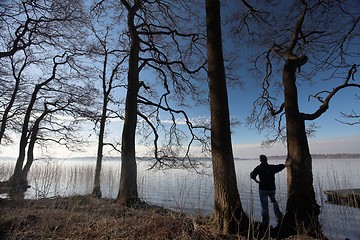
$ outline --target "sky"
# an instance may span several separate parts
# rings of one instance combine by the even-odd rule
[[[232,128],[232,138],[234,158],[257,158],[260,154],[273,155],[286,155],[286,146],[280,143],[268,148],[262,148],[261,143],[268,137],[266,132],[261,133],[245,124],[246,118],[250,113],[254,100],[260,95],[261,89],[258,83],[262,80],[249,75],[245,70],[240,69],[236,72],[242,80],[243,86],[228,86],[229,108],[231,117],[238,119],[241,123],[240,125]],[[318,119],[314,121],[318,128],[314,136],[308,139],[311,153],[316,154],[347,153],[360,153],[360,124],[350,126],[350,125],[341,123],[335,119],[341,119],[340,112],[344,112],[349,113],[353,110],[359,114],[360,112],[360,99],[356,100],[354,95],[359,93],[359,89],[343,89],[331,102],[330,109]],[[300,111],[311,113],[320,105],[314,99],[308,102],[308,96],[323,90],[331,90],[338,82],[332,82],[321,80],[326,77],[320,75],[311,83],[300,83],[298,86],[300,106]],[[96,155],[96,144],[95,140],[82,152],[70,152],[65,149],[60,147],[49,148],[46,154],[64,157],[91,157]],[[194,119],[198,118],[209,119],[209,106],[206,105],[189,109],[189,115]],[[113,122],[109,128],[112,136],[119,139],[121,135],[122,122]],[[1,156],[17,157],[17,146],[10,146],[1,148]],[[137,144],[137,155],[142,157],[147,151],[147,147]],[[42,153],[38,150],[38,156]],[[88,126],[89,130],[93,126]],[[229,46],[224,45],[225,49]]]
[[[350,126],[350,125],[341,123],[335,119],[341,119],[340,115],[340,111],[349,111],[354,110],[360,113],[359,104],[359,100],[354,100],[354,94],[358,94],[359,89],[345,89],[336,96],[331,103],[328,111],[314,122],[318,127],[313,137],[308,138],[310,150],[311,154],[359,153],[360,153],[360,124]],[[257,97],[259,93],[259,86],[254,81],[244,82],[243,87],[228,87],[230,116],[240,120],[241,124],[232,128],[232,133],[233,153],[235,158],[257,158],[261,153],[270,156],[287,156],[287,151],[284,143],[278,143],[270,147],[262,147],[261,143],[267,138],[267,132],[260,133],[255,129],[251,128],[244,123],[251,110],[252,103]],[[300,110],[309,113],[318,107],[320,104],[313,100],[309,102],[307,96],[325,88],[329,89],[329,83],[320,82],[309,86],[305,84],[299,87]],[[61,156],[66,158],[79,157],[89,157],[96,156],[96,151],[97,147],[96,142],[92,142],[84,152],[70,152],[63,148],[59,147],[49,149],[49,153],[54,156]],[[189,111],[189,115],[193,118],[198,118],[209,119],[209,106],[204,105],[200,107],[195,107]],[[109,127],[109,131],[113,138],[120,139],[122,127],[122,122],[113,122]],[[138,144],[136,147],[137,156],[145,156],[149,151],[149,147]],[[193,156],[201,156],[199,148],[193,148]],[[119,154],[113,152],[109,155],[116,156]]]
[[[360,112],[360,95],[359,88],[347,88],[338,92],[333,98],[330,103],[330,108],[320,117],[312,122],[306,121],[307,126],[312,123],[316,124],[317,129],[314,135],[308,139],[311,153],[327,154],[332,153],[360,153],[360,124],[350,126],[336,120],[349,121],[346,119],[342,118],[340,112],[349,113],[355,111],[359,116]],[[250,129],[245,123],[241,125],[233,129],[232,139],[234,152],[234,157],[257,157],[261,154],[274,155],[287,155],[286,148],[281,142],[270,148],[261,148],[261,142],[267,139],[267,132],[260,133],[254,129]],[[259,95],[261,91],[260,83],[263,76],[255,77],[246,73],[246,65],[237,71],[243,83],[243,87],[228,87],[230,116],[238,118],[243,123],[250,112],[254,101]],[[338,85],[343,83],[345,77],[348,69],[343,69],[344,75],[337,74],[326,81],[331,73],[327,72],[321,73],[317,73],[311,81],[304,81],[299,75],[297,79],[298,95],[300,111],[306,113],[312,113],[320,107],[320,102],[313,98],[308,100],[309,96],[325,90],[330,91]],[[353,39],[353,44],[348,47],[356,53],[353,59],[353,63],[359,64],[360,54],[360,50],[359,39]],[[302,68],[303,73],[310,68],[310,64],[305,64]],[[282,69],[283,61],[274,63],[273,69],[276,65]],[[355,8],[350,10],[360,14],[360,8]],[[239,57],[246,56],[246,52],[239,51]],[[223,49],[229,48],[225,38]],[[281,80],[281,73],[277,75],[278,80]],[[359,74],[356,75],[357,84],[359,80]],[[360,32],[359,25],[355,31]],[[282,96],[275,96],[281,100]],[[266,49],[258,51],[263,52],[267,50]],[[252,51],[250,47],[247,51]],[[309,58],[309,62],[313,60]]]

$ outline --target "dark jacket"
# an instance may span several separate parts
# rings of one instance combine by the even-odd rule
[[[255,168],[250,174],[250,177],[255,180],[258,175],[260,180],[259,186],[259,190],[275,191],[276,190],[275,183],[275,174],[281,171],[285,168],[285,164],[271,165],[266,162],[262,162],[261,164],[256,167]]]

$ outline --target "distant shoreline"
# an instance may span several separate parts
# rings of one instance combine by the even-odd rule
[[[360,153],[339,153],[335,154],[311,154],[313,160],[314,159],[360,159]],[[53,160],[83,160],[87,160],[96,158],[96,156],[90,156],[86,157],[78,157],[60,158],[56,157],[52,158]],[[270,159],[276,160],[280,159],[284,159],[285,160],[287,156],[283,155],[275,155],[273,156],[267,156],[269,160]],[[104,161],[111,160],[120,160],[120,155],[119,157],[111,156],[104,156],[103,159]],[[258,160],[258,157],[251,157],[247,158],[235,157],[234,160]],[[12,157],[1,157],[0,155],[0,161],[7,160],[16,160],[16,158]],[[210,158],[195,157],[191,159],[198,160],[208,160],[212,159]],[[137,157],[138,160],[152,160],[152,158],[150,157]],[[43,158],[39,158],[35,160],[44,160]],[[47,158],[47,160],[51,160],[52,159],[51,158]]]
[[[337,153],[335,154],[311,154],[312,158],[315,159],[332,159],[334,158],[343,159],[360,158],[360,153]],[[269,159],[275,159],[282,158],[286,159],[287,156],[268,156]]]

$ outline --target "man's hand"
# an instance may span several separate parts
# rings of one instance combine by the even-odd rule
[[[292,161],[293,160],[289,157],[288,156],[285,162],[285,167],[287,167],[291,166]]]

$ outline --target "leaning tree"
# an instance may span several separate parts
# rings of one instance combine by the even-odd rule
[[[77,33],[81,33],[83,18],[81,1],[76,2],[70,1],[54,1],[34,1],[8,2],[2,3],[2,7],[7,10],[1,17],[3,24],[1,30],[3,34],[2,51],[2,70],[11,73],[3,75],[5,84],[1,84],[10,94],[2,96],[1,100],[4,104],[4,109],[1,120],[1,136],[4,136],[5,130],[19,132],[19,152],[13,175],[5,184],[10,186],[12,191],[21,195],[27,184],[27,175],[34,158],[33,154],[35,143],[52,141],[64,144],[66,133],[60,136],[63,131],[56,127],[52,129],[59,138],[46,138],[45,132],[49,132],[53,126],[61,125],[54,115],[63,110],[65,106],[72,106],[86,102],[84,96],[79,100],[75,100],[75,91],[81,88],[81,81],[73,82],[72,76],[80,79],[86,75],[79,74],[85,69],[81,68],[74,54],[81,51],[79,44],[82,40]],[[47,127],[41,124],[51,118]],[[79,94],[87,94],[84,90],[90,88],[83,88]],[[68,109],[68,113],[75,113],[74,109]],[[24,167],[26,156],[29,157]]]

